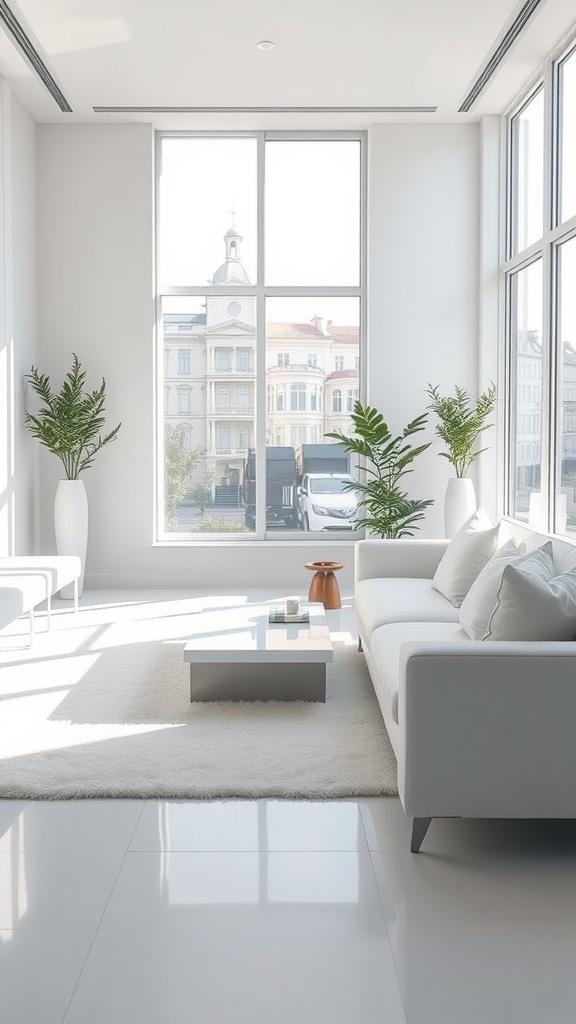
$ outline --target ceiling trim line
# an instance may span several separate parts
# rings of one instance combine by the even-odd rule
[[[347,113],[434,113],[438,110],[437,106],[93,106],[94,113],[238,113]]]
[[[488,60],[480,74],[472,86],[462,105],[458,108],[458,112],[465,113],[469,111],[498,69],[509,49],[526,27],[528,22],[544,0],[527,0]]]
[[[62,112],[72,112],[72,108],[68,102],[22,26],[8,5],[4,0],[0,0],[0,20],[27,62],[50,93]]]

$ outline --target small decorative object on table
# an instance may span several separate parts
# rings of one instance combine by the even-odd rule
[[[309,623],[310,620],[309,611],[299,607],[299,602],[296,600],[297,611],[294,613],[288,613],[287,609],[288,601],[286,601],[285,606],[275,606],[270,608],[269,613],[269,623],[285,624],[288,623]]]
[[[309,591],[308,599],[310,603],[317,602],[322,603],[325,609],[341,609],[341,598],[337,580],[333,572],[343,568],[344,563],[332,561],[305,562],[305,568],[315,571]]]

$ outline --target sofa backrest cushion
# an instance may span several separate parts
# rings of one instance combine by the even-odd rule
[[[497,548],[499,527],[493,526],[484,509],[478,509],[455,535],[443,556],[433,577],[432,586],[447,598],[455,607],[459,607],[475,579]]]
[[[572,571],[546,579],[535,573],[522,570],[519,562],[504,568],[495,606],[484,640],[532,641],[573,641],[576,636],[576,572]]]
[[[459,610],[460,625],[472,640],[481,640],[486,634],[490,617],[496,605],[497,596],[505,566],[511,564],[521,565],[526,558],[530,564],[533,552],[526,554],[524,541],[519,546],[511,538],[499,547],[483,568],[471,586],[463,601]],[[547,565],[551,566],[551,553]]]

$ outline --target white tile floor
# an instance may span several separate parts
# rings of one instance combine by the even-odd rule
[[[409,854],[410,825],[396,799],[375,799],[330,802],[228,801],[171,803],[135,800],[40,802],[0,801],[0,1019],[3,1024],[334,1024],[571,1024],[576,1020],[576,823],[433,821],[419,857]],[[82,617],[105,617],[120,595],[84,595]],[[349,600],[340,613],[331,613],[334,628],[354,628]],[[65,628],[64,616],[57,616],[57,629]]]

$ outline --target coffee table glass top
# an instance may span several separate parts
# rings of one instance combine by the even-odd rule
[[[250,604],[202,612],[194,616],[191,636],[184,648],[184,662],[254,662],[258,661],[267,662],[327,662],[332,661],[333,653],[325,612],[322,604],[314,603],[303,605],[309,611],[310,621],[306,623],[269,623],[269,609],[276,605],[272,602],[268,604]]]

